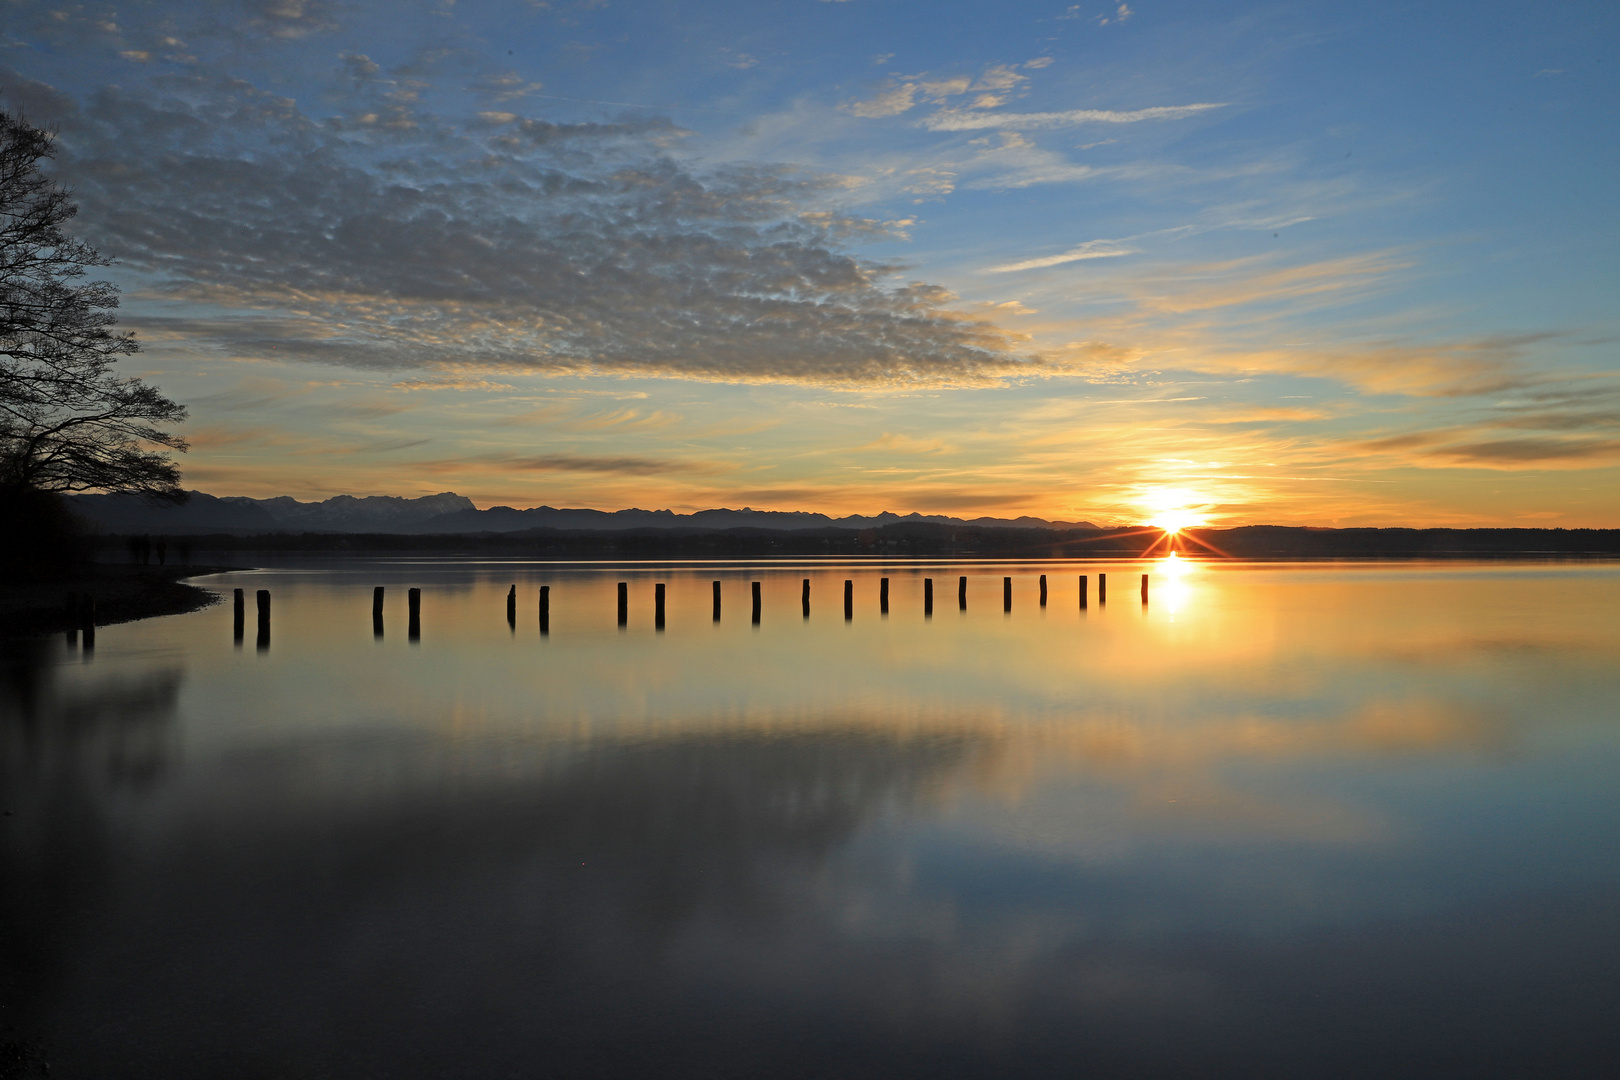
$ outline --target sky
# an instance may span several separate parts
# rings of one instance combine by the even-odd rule
[[[1108,4],[846,0],[459,2],[276,0],[99,4],[0,0],[0,105],[59,132],[54,169],[81,203],[74,228],[108,255],[142,351],[121,364],[189,406],[184,484],[220,496],[464,493],[480,505],[1039,515],[1104,523],[1620,527],[1620,4],[1167,2]]]

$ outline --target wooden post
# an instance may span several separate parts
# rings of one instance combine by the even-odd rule
[[[1010,612],[1012,608],[1012,579],[1009,575],[1004,578],[1004,612]]]
[[[761,615],[761,582],[754,580],[751,584],[752,594],[752,623],[757,626],[760,623]]]
[[[1141,600],[1144,605],[1148,604],[1149,594],[1149,575],[1144,573],[1141,577]]]
[[[408,639],[413,642],[420,641],[420,608],[421,592],[420,588],[410,588],[407,593],[408,607]]]
[[[257,636],[256,647],[260,651],[268,650],[270,643],[271,611],[271,593],[267,590],[258,590],[256,595],[257,611]]]
[[[96,626],[95,601],[93,594],[84,594],[78,597],[78,618],[79,628],[82,634],[82,647],[85,654],[93,652],[95,645]]]
[[[1099,573],[1098,577],[1099,581],[1099,587],[1098,592],[1099,600],[1099,604],[1106,604],[1106,574]]]
[[[539,589],[539,627],[541,635],[545,636],[549,634],[549,585],[542,585]]]
[[[661,582],[655,584],[655,628],[662,631],[665,627],[665,616],[666,584]]]
[[[967,611],[967,586],[968,578],[962,575],[959,579],[958,597],[959,603],[959,610]]]
[[[1088,605],[1088,579],[1087,575],[1080,575],[1078,580],[1079,584],[1079,607],[1084,610]]]
[[[890,580],[887,576],[880,579],[880,613],[886,616],[889,612],[889,588]]]
[[[712,580],[713,606],[712,621],[717,622],[721,620],[721,580]]]
[[[383,613],[384,597],[384,587],[376,586],[373,593],[372,618],[374,639],[381,639],[384,635]]]
[[[1047,586],[1047,576],[1043,573],[1039,578],[1039,606],[1043,607],[1047,606],[1048,593]]]
[[[933,583],[931,578],[924,578],[924,611],[925,617],[931,617],[933,610]]]
[[[515,584],[510,586],[507,598],[507,620],[511,631],[515,634],[516,620],[516,605],[517,601]]]
[[[802,609],[804,618],[808,619],[810,612],[810,579],[803,579],[802,590]]]
[[[846,579],[844,583],[844,614],[846,621],[852,620],[853,616],[853,587],[852,580]]]
[[[236,588],[233,592],[233,641],[239,646],[245,637],[245,600],[244,589]]]
[[[618,582],[617,587],[617,625],[626,628],[628,620],[628,582]]]

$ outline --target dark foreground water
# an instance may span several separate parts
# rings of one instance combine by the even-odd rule
[[[1608,1077],[1620,1074],[1620,567],[1452,565],[1151,567],[1154,591],[1143,607],[1136,565],[568,567],[499,562],[319,562],[203,582],[249,590],[246,642],[233,644],[231,607],[101,630],[92,654],[58,640],[5,647],[0,720],[0,1038],[42,1057],[56,1078],[323,1077]],[[272,640],[257,648],[252,593],[273,591]],[[423,588],[421,640],[407,640],[405,587]],[[667,629],[653,629],[653,582],[669,582]],[[373,637],[371,587],[387,585],[384,635]],[[550,634],[538,632],[538,585],[551,585]],[[627,629],[616,627],[615,588],[631,582]],[[878,613],[878,577],[892,578],[891,614]],[[724,581],[723,620],[711,621],[712,579]],[[763,582],[761,622],[751,625],[751,580]],[[923,577],[936,581],[933,618],[922,615]],[[956,577],[970,575],[968,611],[957,610]],[[1110,573],[1110,603],[1097,604],[1097,571]],[[1090,574],[1090,607],[1078,608],[1078,573]],[[854,580],[853,619],[843,616],[843,579]],[[508,627],[504,595],[515,581],[519,610]],[[1050,575],[1050,605],[1037,606],[1038,573]],[[1002,610],[1002,576],[1013,575],[1013,611]],[[812,578],[812,613],[799,610],[803,577]]]

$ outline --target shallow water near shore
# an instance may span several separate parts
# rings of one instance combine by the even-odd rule
[[[564,565],[495,560],[320,560],[195,581],[248,596],[244,640],[233,641],[232,606],[100,629],[92,652],[57,637],[9,651],[0,696],[0,896],[5,1038],[34,1045],[57,1077],[922,1076],[1607,1076],[1620,1042],[1620,565],[1600,564],[880,563]],[[270,639],[258,645],[254,592],[272,592]],[[407,633],[406,588],[422,589],[420,638]],[[654,626],[654,583],[668,583],[666,625]],[[380,637],[370,617],[375,585],[387,589]],[[548,633],[540,632],[539,586],[550,587]],[[619,581],[629,583],[626,625],[616,619]]]

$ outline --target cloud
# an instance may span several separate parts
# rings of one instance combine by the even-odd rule
[[[866,118],[882,118],[902,114],[914,106],[918,87],[912,82],[888,84],[869,99],[847,103],[842,108],[856,116]]]
[[[990,303],[989,307],[994,311],[1012,316],[1026,316],[1038,314],[1039,309],[1030,308],[1018,300],[1011,300],[998,303]]]
[[[1058,112],[1024,113],[1001,113],[973,112],[956,109],[943,109],[922,120],[921,125],[931,131],[958,131],[992,129],[1011,130],[1038,130],[1068,127],[1091,123],[1132,123],[1153,120],[1169,120],[1180,119],[1223,107],[1228,103],[1197,103],[1183,106],[1161,106],[1125,111],[1081,109]]]
[[[1034,258],[987,268],[988,273],[1003,273],[1044,268],[1079,261],[1123,256],[1135,253],[1138,249],[1125,246],[1119,240],[1098,239],[1085,242],[1060,254]]]
[[[877,439],[856,449],[861,450],[881,450],[892,453],[911,455],[933,455],[950,453],[954,451],[953,447],[939,439],[918,439],[902,434],[896,434],[885,432]]]
[[[58,105],[61,174],[76,188],[84,233],[158,296],[252,315],[211,319],[146,316],[143,323],[234,357],[292,359],[387,371],[452,367],[466,377],[524,372],[625,375],[840,386],[983,385],[1039,369],[1013,334],[953,310],[954,296],[936,285],[895,279],[895,267],[861,260],[838,246],[861,225],[831,213],[845,182],[788,167],[725,163],[699,171],[671,157],[666,148],[683,133],[665,118],[639,115],[568,125],[512,114],[462,120],[432,112],[419,100],[383,100],[397,91],[384,79],[349,90],[359,59],[351,57],[334,77],[335,118],[315,119],[289,100],[235,79],[168,74],[160,86],[107,87],[77,103],[13,73],[3,73],[6,94]],[[918,190],[948,190],[949,176],[917,177]]]
[[[1553,377],[1545,374],[1538,377],[1543,385],[1479,411],[1467,422],[1434,429],[1405,432],[1361,441],[1351,447],[1352,452],[1397,456],[1425,467],[1472,467],[1502,470],[1575,469],[1599,467],[1620,462],[1620,388],[1612,376]]]
[[[1555,465],[1562,466],[1586,467],[1620,460],[1620,439],[1594,440],[1539,438],[1493,440],[1452,445],[1431,451],[1431,455],[1448,458],[1456,462],[1503,468],[1530,466],[1542,467]]]
[[[971,105],[975,108],[989,108],[1003,104],[1008,94],[1028,81],[1028,77],[1018,71],[1018,65],[991,65],[977,78],[961,75],[927,79],[922,75],[899,76],[886,82],[873,96],[864,100],[848,102],[841,106],[843,110],[864,118],[884,118],[902,114],[921,102],[943,105],[951,98],[972,92],[980,94]],[[1033,66],[1045,66],[1032,62]]]
[[[1179,314],[1261,303],[1289,302],[1296,304],[1309,298],[1328,297],[1337,302],[1349,294],[1377,287],[1392,273],[1410,264],[1392,253],[1376,253],[1275,268],[1266,267],[1264,258],[1251,258],[1182,267],[1158,279],[1146,279],[1135,286],[1141,306],[1156,311]]]
[[[491,472],[520,473],[593,473],[647,476],[678,474],[709,474],[718,471],[717,466],[709,463],[627,456],[591,456],[562,453],[537,455],[488,455],[480,457],[463,457],[442,461],[413,463],[413,469],[436,475]]]

